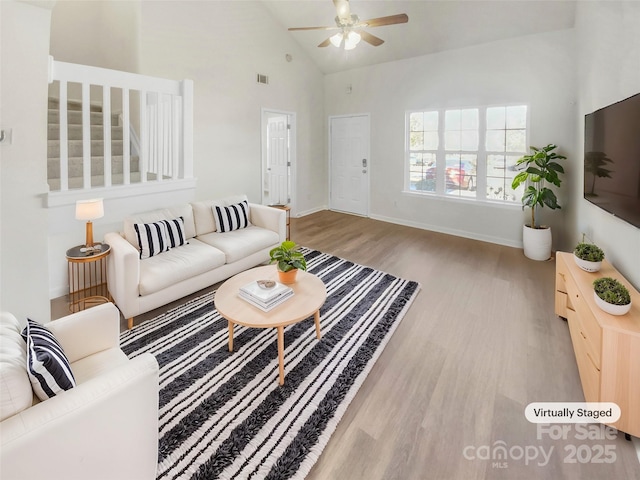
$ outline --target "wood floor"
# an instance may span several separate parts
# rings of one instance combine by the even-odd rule
[[[342,419],[307,480],[344,479],[610,479],[640,479],[640,467],[633,445],[621,436],[615,440],[586,441],[574,438],[580,434],[573,429],[564,441],[555,441],[544,435],[538,440],[536,427],[524,418],[524,408],[529,402],[556,401],[584,401],[566,321],[554,316],[554,262],[537,262],[526,259],[520,250],[327,211],[292,220],[292,239],[299,244],[354,261],[421,283],[421,292],[389,342]],[[614,445],[615,463],[569,463],[572,445],[581,448],[582,458],[606,444]],[[499,444],[513,451],[505,461],[478,459]],[[520,447],[540,456],[533,460],[518,459]],[[541,446],[550,459],[544,464]]]
[[[421,291],[344,415],[307,480],[446,479],[640,479],[640,466],[633,445],[621,435],[614,439],[586,440],[579,438],[580,432],[571,426],[565,440],[554,440],[547,434],[538,435],[536,427],[524,418],[524,407],[531,402],[556,401],[584,401],[566,321],[554,316],[554,261],[536,262],[526,259],[520,250],[381,222],[354,216],[325,211],[291,221],[291,238],[299,244],[329,253],[421,283]],[[507,448],[506,459],[487,459],[500,446]],[[616,457],[612,463],[603,463],[603,446]],[[136,323],[161,313],[167,308],[136,317]],[[538,458],[528,459],[520,455],[523,451]],[[603,436],[599,429],[593,436]]]

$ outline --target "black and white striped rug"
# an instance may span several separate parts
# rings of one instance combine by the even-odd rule
[[[121,347],[130,358],[147,351],[155,355],[160,366],[159,456],[158,479],[188,478],[193,479],[275,479],[304,478],[318,458],[346,409],[418,292],[418,284],[314,250],[302,249],[307,261],[309,271],[322,279],[327,289],[327,299],[321,310],[322,340],[316,339],[313,317],[285,329],[285,385],[278,386],[278,365],[275,329],[259,329],[236,326],[234,334],[234,353],[228,352],[228,324],[214,309],[215,293],[206,294],[121,334]]]

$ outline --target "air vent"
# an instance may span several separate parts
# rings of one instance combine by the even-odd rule
[[[267,84],[269,83],[269,79],[267,75],[261,74],[257,74],[257,82],[263,84]]]

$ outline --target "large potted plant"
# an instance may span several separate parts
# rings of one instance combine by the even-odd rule
[[[549,187],[550,185],[561,186],[560,173],[564,173],[564,168],[556,161],[567,158],[554,152],[557,146],[552,143],[542,148],[530,147],[532,153],[524,156],[517,160],[516,166],[524,165],[525,169],[517,174],[513,179],[512,187],[515,191],[523,182],[526,186],[522,199],[523,209],[528,206],[531,210],[531,223],[523,225],[523,243],[525,256],[534,260],[546,260],[550,258],[552,241],[551,230],[549,226],[542,226],[536,223],[536,209],[546,206],[553,210],[561,208],[554,192]]]
[[[298,270],[306,271],[306,261],[302,253],[296,250],[296,244],[292,241],[284,241],[280,246],[273,248],[270,252],[271,263],[276,263],[280,282],[284,284],[290,284],[295,283],[296,276]]]

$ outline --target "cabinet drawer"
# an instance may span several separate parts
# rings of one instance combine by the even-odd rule
[[[561,267],[559,266],[556,273],[556,290],[562,292],[566,293],[565,273],[563,272]]]
[[[575,314],[575,318],[581,332],[582,336],[586,342],[588,350],[597,367],[600,368],[601,364],[602,334],[602,330],[582,296],[572,284],[567,284],[568,290],[568,294],[567,303],[572,305]]]
[[[555,314],[563,318],[567,318],[567,312],[566,314],[567,306],[567,294],[563,292],[556,290],[555,295]]]
[[[587,342],[581,330],[576,312],[567,309],[567,320],[569,325],[571,337],[584,395],[587,402],[595,402],[600,401],[600,368],[595,362],[589,350]]]

